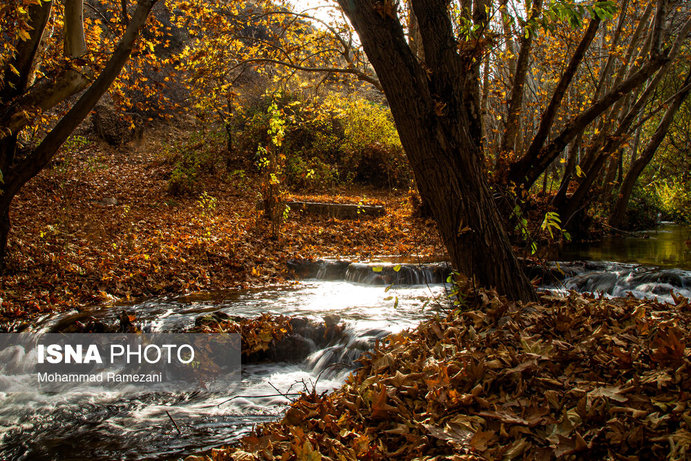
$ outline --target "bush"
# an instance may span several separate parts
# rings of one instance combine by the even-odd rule
[[[317,189],[350,182],[381,187],[408,187],[412,177],[389,110],[384,106],[361,100],[350,100],[341,95],[333,94],[325,98],[308,100],[299,93],[285,93],[278,96],[263,98],[237,114],[234,130],[236,153],[244,157],[248,165],[254,163],[258,146],[266,146],[269,141],[267,133],[269,121],[268,108],[271,100],[275,100],[285,123],[285,136],[281,148],[281,154],[285,156],[285,171],[287,184],[293,187]]]
[[[681,180],[674,178],[662,181],[655,185],[655,192],[662,219],[683,223],[688,223],[691,219],[691,191],[686,183]]]
[[[326,186],[333,186],[339,183],[339,177],[337,169],[318,158],[310,158],[306,159],[298,154],[288,157],[286,164],[285,173],[289,183],[293,186],[301,188],[309,188],[319,184]]]
[[[629,227],[637,229],[649,229],[655,226],[658,222],[658,218],[661,214],[661,208],[658,196],[653,192],[637,184],[633,190],[628,206],[626,214]]]
[[[202,132],[198,131],[192,134],[189,138],[174,146],[167,153],[167,161],[173,165],[168,182],[168,192],[172,195],[194,195],[198,193],[199,180],[203,175],[214,175],[227,160],[227,151],[225,153],[224,134],[219,131]]]
[[[631,227],[639,229],[649,229],[655,226],[660,220],[671,221],[679,223],[687,223],[691,221],[691,192],[684,181],[672,178],[660,181],[646,187],[639,185],[634,187],[627,209],[627,221]]]

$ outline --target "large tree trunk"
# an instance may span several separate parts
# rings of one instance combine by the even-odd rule
[[[482,134],[477,62],[473,57],[475,42],[465,42],[467,56],[458,53],[445,3],[438,0],[412,0],[413,9],[418,20],[423,44],[426,69],[420,65],[406,42],[401,25],[394,12],[385,12],[381,3],[370,0],[341,0],[341,5],[359,35],[366,53],[377,73],[391,108],[403,146],[409,159],[422,196],[428,198],[442,238],[457,269],[475,278],[480,285],[494,287],[501,293],[513,299],[528,300],[536,299],[534,289],[522,271],[512,250],[483,171]],[[484,6],[479,1],[473,13],[475,21],[482,20]]]

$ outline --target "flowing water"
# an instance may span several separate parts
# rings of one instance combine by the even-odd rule
[[[282,362],[243,365],[241,387],[224,394],[193,393],[123,394],[107,392],[48,394],[29,388],[24,393],[0,394],[0,460],[176,459],[236,440],[260,422],[276,420],[284,412],[292,393],[315,388],[319,393],[339,386],[352,369],[358,356],[387,334],[414,327],[424,318],[448,307],[447,287],[443,284],[450,268],[440,263],[420,267],[412,264],[356,264],[334,261],[314,264],[291,262],[292,269],[306,280],[291,286],[223,292],[154,299],[130,306],[97,309],[84,313],[67,313],[43,318],[36,327],[38,331],[59,331],[65,326],[88,315],[113,324],[123,309],[136,313],[137,320],[145,331],[181,332],[193,325],[199,316],[217,312],[244,317],[255,317],[264,312],[301,317],[313,320],[313,324],[338,321],[344,324],[343,334],[326,344],[311,343],[311,353]],[[581,253],[564,256],[583,259],[602,257],[623,262],[572,261],[558,264],[566,274],[563,280],[546,282],[546,288],[559,292],[570,290],[596,292],[609,296],[653,297],[670,301],[673,293],[691,297],[691,275],[683,228],[672,232],[673,238],[664,230],[647,238],[644,244],[633,242],[622,244],[625,249],[659,244],[666,262],[671,254],[680,253],[678,268],[653,268],[650,259],[641,259],[642,265],[632,263],[630,253],[595,253],[593,248],[584,247]]]
[[[322,276],[331,280],[310,280],[291,286],[155,299],[126,307],[127,311],[134,312],[144,331],[181,331],[193,325],[197,317],[214,312],[223,312],[234,316],[255,317],[265,312],[308,318],[321,323],[337,315],[345,326],[343,334],[329,344],[314,345],[311,355],[286,362],[243,365],[241,386],[226,394],[190,393],[173,393],[125,395],[114,392],[47,394],[28,388],[22,393],[0,394],[0,459],[52,460],[113,459],[176,459],[230,442],[248,432],[255,423],[276,420],[285,409],[288,399],[277,392],[288,394],[314,388],[319,392],[330,390],[341,384],[354,365],[354,360],[377,341],[390,333],[414,327],[424,318],[447,304],[441,271],[437,266],[421,269],[388,265],[376,273],[368,266],[354,264],[346,276],[347,266],[342,274],[329,265],[322,265]],[[36,328],[41,331],[58,331],[65,326],[88,315],[108,323],[116,323],[122,308],[104,308],[84,313],[68,313],[44,318]],[[384,285],[388,280],[399,281],[397,285]]]

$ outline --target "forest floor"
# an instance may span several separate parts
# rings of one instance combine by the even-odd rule
[[[326,195],[295,195],[290,198],[385,205],[388,213],[384,217],[346,220],[290,212],[278,240],[272,238],[270,226],[257,208],[259,197],[256,177],[240,175],[217,174],[204,178],[203,187],[193,195],[179,197],[168,194],[168,179],[173,168],[168,147],[175,134],[169,126],[164,132],[151,132],[138,144],[115,148],[91,139],[58,155],[52,164],[22,190],[13,203],[8,269],[0,278],[0,323],[11,329],[43,312],[127,301],[169,293],[184,293],[286,282],[286,260],[292,258],[342,257],[362,260],[382,255],[417,255],[424,257],[445,254],[434,227],[428,220],[414,218],[408,191],[391,192],[357,187],[335,190]]]
[[[209,455],[187,458],[191,461],[308,460],[483,460],[508,459],[540,460],[563,459],[593,460],[688,459],[691,454],[691,355],[691,306],[686,298],[675,299],[675,305],[631,298],[610,299],[572,294],[568,297],[541,295],[539,302],[524,304],[507,301],[490,291],[465,289],[463,303],[447,316],[430,319],[414,330],[392,335],[360,361],[361,365],[335,393],[319,395],[308,391],[288,409],[282,421],[260,425],[236,446],[212,450]]]

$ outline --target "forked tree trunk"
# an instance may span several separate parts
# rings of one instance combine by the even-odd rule
[[[152,8],[158,0],[139,0],[137,8],[128,27],[119,42],[113,54],[97,78],[35,148],[23,152],[15,158],[17,133],[8,136],[6,133],[0,133],[0,165],[3,175],[2,193],[0,195],[0,267],[4,266],[9,229],[9,214],[12,200],[23,186],[40,172],[50,161],[59,148],[90,112],[118,75],[129,58],[135,42]],[[35,58],[35,50],[30,49],[26,52],[31,54],[30,59],[22,55],[17,58],[26,61],[24,68],[31,69],[31,63]],[[7,95],[3,94],[2,105],[8,107]],[[79,19],[82,15],[73,13],[71,17]],[[20,74],[21,81],[26,81],[28,77]],[[35,29],[33,33],[40,35],[42,30]],[[33,39],[26,42],[36,41]]]
[[[535,300],[535,291],[522,271],[512,250],[483,171],[482,135],[477,61],[470,55],[458,54],[445,2],[434,0],[412,0],[413,10],[419,22],[426,67],[422,67],[406,42],[400,22],[393,11],[387,13],[381,3],[370,0],[341,0],[341,5],[359,35],[366,53],[377,73],[392,111],[401,140],[413,170],[421,195],[429,199],[433,216],[455,267],[466,274],[475,278],[480,285],[497,288],[499,292],[513,299]],[[476,22],[484,12],[482,6],[474,11]],[[468,54],[478,44],[468,41]]]

